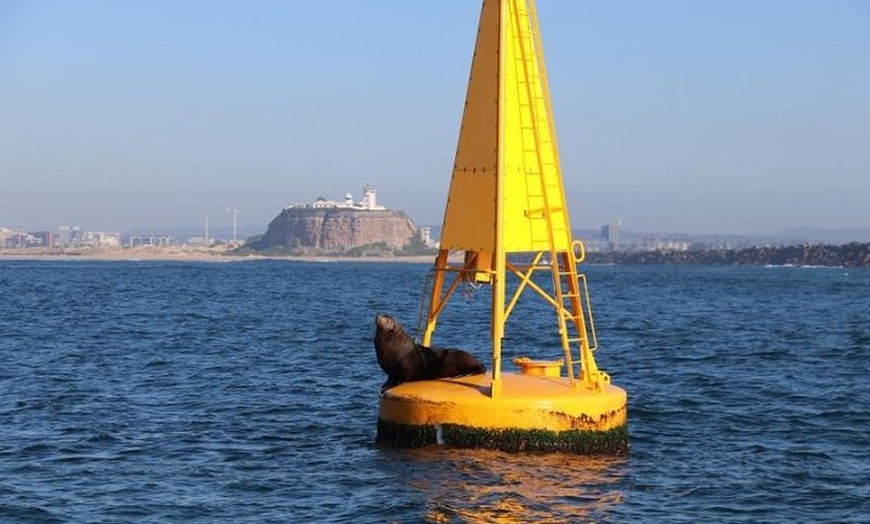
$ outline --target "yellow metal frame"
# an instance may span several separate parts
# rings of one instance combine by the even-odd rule
[[[461,128],[445,214],[422,343],[429,346],[440,314],[461,282],[485,283],[492,286],[491,318],[492,358],[491,397],[502,395],[501,355],[504,326],[524,290],[532,289],[554,307],[570,386],[603,392],[610,384],[609,376],[598,369],[592,352],[597,346],[585,275],[577,273],[577,266],[585,257],[584,245],[572,237],[559,160],[555,129],[535,4],[534,0],[484,0]],[[553,293],[547,291],[532,279],[535,271],[547,269],[551,272]],[[509,253],[531,253],[532,264],[522,267],[508,261]],[[506,307],[506,281],[511,274],[520,280]],[[449,263],[450,252],[465,252],[462,264]],[[444,290],[448,272],[455,276]],[[580,365],[575,377],[575,363]]]

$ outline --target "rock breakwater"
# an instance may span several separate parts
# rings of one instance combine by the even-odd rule
[[[629,252],[613,251],[589,253],[587,259],[591,263],[640,264],[685,264],[708,265],[741,265],[814,266],[861,268],[870,267],[870,243],[853,243],[841,245],[818,244],[769,247],[750,247],[735,249],[719,249],[676,251],[657,251]]]

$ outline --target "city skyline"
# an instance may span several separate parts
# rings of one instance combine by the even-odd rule
[[[200,225],[206,215],[216,223],[231,220],[227,208],[240,209],[239,227],[266,225],[286,204],[358,191],[370,179],[387,207],[404,210],[420,225],[441,224],[478,18],[479,1],[427,4],[387,1],[362,3],[346,0],[336,4],[124,2],[53,3],[7,2],[0,5],[0,208],[0,225],[36,230],[76,224],[103,231]],[[859,2],[675,2],[655,6],[641,2],[564,2],[538,1],[568,203],[575,228],[596,228],[620,217],[634,229],[694,233],[770,233],[805,225],[823,228],[870,227],[870,152],[870,5]]]
[[[800,226],[777,231],[766,231],[755,233],[720,232],[716,233],[694,233],[676,230],[668,231],[644,230],[641,225],[626,224],[618,218],[606,223],[587,226],[572,226],[575,236],[581,240],[588,241],[604,240],[619,243],[623,234],[633,242],[651,240],[674,241],[694,240],[702,243],[724,241],[731,239],[759,243],[769,242],[839,244],[870,241],[870,227],[821,228],[812,226]],[[122,244],[131,238],[150,237],[186,242],[192,240],[199,243],[207,236],[210,241],[234,243],[243,243],[266,232],[269,224],[251,224],[241,225],[231,222],[216,222],[207,217],[200,224],[178,224],[156,227],[138,227],[122,229],[112,228],[96,228],[76,223],[56,225],[43,228],[29,228],[0,223],[0,242],[4,238],[13,238],[17,235],[27,235],[64,234],[63,231],[75,231],[85,235],[103,235],[117,237]],[[420,224],[411,217],[417,228],[439,232],[442,224]],[[614,227],[618,232],[613,237]],[[299,203],[288,207],[299,207]],[[306,207],[316,207],[307,203]]]

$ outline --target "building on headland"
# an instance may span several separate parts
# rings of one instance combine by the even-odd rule
[[[423,226],[418,229],[420,240],[423,245],[427,247],[434,248],[438,248],[439,242],[433,239],[431,232],[431,227]]]
[[[336,201],[327,199],[324,197],[318,197],[312,204],[292,204],[284,209],[293,208],[334,209],[343,209],[373,211],[387,211],[386,207],[377,204],[376,191],[371,182],[367,182],[363,189],[363,195],[361,201],[355,202],[351,193],[347,193],[343,201]]]

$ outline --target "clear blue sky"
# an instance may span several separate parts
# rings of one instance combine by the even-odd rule
[[[215,227],[232,223],[228,207],[240,208],[239,224],[264,226],[287,204],[353,193],[357,199],[367,178],[377,187],[380,203],[407,211],[419,225],[441,224],[480,7],[479,1],[343,0],[330,1],[0,0],[0,226],[44,229],[66,224],[107,231],[201,224],[207,214]],[[592,228],[619,217],[634,231],[708,233],[764,233],[801,225],[824,227],[870,227],[870,0],[537,0],[568,198],[575,227]]]

